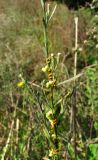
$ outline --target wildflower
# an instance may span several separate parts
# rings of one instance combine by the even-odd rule
[[[52,110],[51,110],[46,113],[46,117],[49,121],[51,124],[53,121],[53,114],[54,114]]]
[[[53,119],[53,111],[51,110],[49,110],[46,114],[47,119],[50,121]]]
[[[53,80],[53,85],[55,88],[56,84],[56,80]]]
[[[54,116],[54,114],[52,110],[50,110],[46,113],[46,117],[49,121],[51,125],[51,129],[55,128],[54,127],[57,123],[56,117],[55,120],[53,114]]]
[[[57,120],[55,119],[50,121],[51,125],[51,129],[53,129],[57,123]]]
[[[42,68],[42,70],[43,72],[47,72],[48,70],[48,65],[46,65],[46,66]]]
[[[50,88],[54,86],[53,83],[54,85],[54,81],[53,80],[49,80],[46,84],[46,88]]]
[[[26,81],[22,81],[18,83],[17,86],[20,87],[20,88],[24,86],[25,82]]]
[[[51,149],[49,152],[49,157],[53,157],[52,156],[57,154],[58,152],[59,151],[55,149]]]
[[[50,65],[51,59],[51,57],[49,56],[46,61],[48,65],[49,63]]]

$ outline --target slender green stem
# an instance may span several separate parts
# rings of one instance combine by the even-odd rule
[[[45,47],[46,57],[48,57],[48,35],[47,37],[48,33],[48,28],[47,24],[45,28],[44,26],[44,35],[45,43]]]
[[[57,129],[57,125],[58,124],[54,125],[54,132],[56,136],[56,138],[54,144],[56,149],[58,149],[58,140]],[[53,89],[51,89],[52,96],[51,97],[52,109],[53,111],[54,107],[54,102]],[[54,119],[56,119],[55,115],[53,114],[54,115]]]
[[[45,4],[44,2],[44,10],[43,8],[44,14],[43,22],[44,28],[44,39],[45,47],[46,57],[48,57],[48,21],[46,13]]]

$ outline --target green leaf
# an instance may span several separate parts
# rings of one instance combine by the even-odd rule
[[[90,144],[89,146],[91,154],[92,152],[93,157],[91,158],[95,158],[97,160],[98,156],[98,144]]]
[[[68,144],[68,150],[70,155],[73,160],[75,155],[74,153],[74,150],[71,144],[69,142]]]
[[[95,122],[94,125],[95,130],[98,131],[98,122]]]
[[[48,131],[45,127],[43,130],[45,137],[49,140],[50,140],[50,136]]]
[[[78,157],[77,155],[77,160],[82,160]]]

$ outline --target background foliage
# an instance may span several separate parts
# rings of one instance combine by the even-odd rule
[[[34,160],[45,159],[49,149],[46,139],[48,133],[45,130],[46,138],[43,133],[43,115],[42,113],[45,102],[43,93],[35,87],[32,87],[32,83],[39,85],[46,76],[41,69],[45,62],[44,47],[42,15],[42,10],[40,2],[37,0],[19,0],[15,1],[9,0],[1,0],[0,3],[0,96],[0,155],[2,160],[5,159],[18,160],[25,159]],[[74,23],[74,17],[79,16],[79,37],[78,60],[78,67],[77,72],[80,73],[86,71],[84,75],[79,78],[77,88],[77,123],[79,134],[77,138],[77,151],[79,156],[78,159],[94,159],[98,158],[97,152],[98,146],[96,142],[98,138],[98,93],[97,89],[98,83],[98,68],[97,64],[98,58],[98,41],[97,12],[98,6],[97,1],[94,1],[90,7],[83,7],[85,6],[84,2],[80,5],[78,10],[73,10],[78,8],[77,4],[73,5],[65,1],[64,4],[58,4],[56,11],[49,26],[49,52],[55,55],[59,52],[61,53],[60,63],[56,72],[58,83],[73,76],[74,63],[73,65],[74,57],[74,32],[75,28]],[[69,140],[70,139],[69,134],[71,99],[72,87],[73,83],[68,83],[58,88],[58,89],[55,95],[55,101],[57,101],[57,97],[64,97],[63,106],[62,126],[59,127],[61,140],[63,143],[62,147],[61,159],[66,159],[68,158],[73,159],[73,149]],[[22,76],[30,87],[28,89],[28,85],[22,88],[18,88],[17,84]],[[49,7],[55,6],[56,2],[50,2],[51,6]],[[88,65],[95,65],[89,69]],[[85,151],[85,145],[87,150]]]

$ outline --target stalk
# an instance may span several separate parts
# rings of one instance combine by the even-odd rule
[[[43,19],[44,35],[44,42],[46,57],[46,65],[44,69],[42,70],[47,73],[48,79],[48,80],[46,84],[49,84],[47,85],[46,86],[46,91],[48,87],[49,93],[48,93],[50,104],[47,104],[48,108],[49,110],[50,108],[52,119],[46,112],[46,118],[49,120],[50,126],[49,130],[47,126],[48,134],[49,132],[50,136],[52,141],[52,146],[50,143],[49,148],[50,148],[49,152],[50,150],[49,157],[50,157],[54,160],[57,160],[58,156],[58,138],[57,127],[58,129],[57,122],[57,116],[55,114],[54,96],[55,79],[53,75],[53,71],[54,69],[52,65],[52,61],[54,61],[54,54],[53,56],[49,55],[49,51],[48,34],[48,25],[56,9],[56,5],[54,8],[52,12],[50,14],[49,7],[49,3],[46,7],[45,1],[43,0],[41,0],[43,11]]]
[[[46,57],[48,57],[48,17],[46,13],[45,3],[44,1],[43,12],[44,16],[43,19],[44,33],[44,39],[45,49]]]
[[[54,144],[55,147],[58,151],[58,138],[57,133],[58,135],[57,130],[57,125],[58,124],[54,125],[54,132],[56,136],[56,138]],[[53,92],[53,88],[51,91],[52,94],[51,99],[52,107],[52,111],[54,108],[54,101]],[[54,120],[56,118],[54,115]]]
[[[77,157],[76,142],[76,111],[77,113],[76,108],[77,103],[76,105],[77,101],[76,103],[77,100],[76,93],[77,92],[76,89],[77,85],[75,77],[77,76],[77,56],[78,42],[78,17],[77,17],[73,20],[75,20],[75,47],[74,62],[74,84],[73,88],[72,103],[72,108],[71,115],[72,113],[71,117],[71,121],[72,131],[73,135],[72,135],[74,150],[74,156],[75,160]]]

